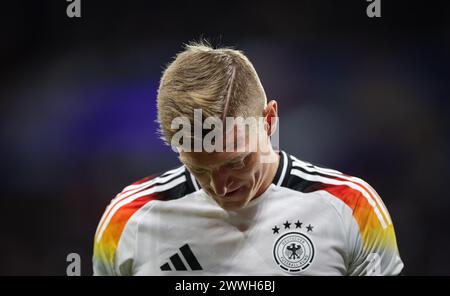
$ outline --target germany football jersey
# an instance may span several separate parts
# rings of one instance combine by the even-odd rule
[[[280,151],[280,163],[272,183],[264,193],[243,208],[235,211],[226,211],[202,190],[192,174],[183,166],[155,177],[147,177],[127,187],[112,200],[101,219],[95,235],[93,263],[95,275],[324,275],[397,275],[404,269],[398,250],[392,220],[384,204],[374,189],[361,179],[333,170],[316,166]]]

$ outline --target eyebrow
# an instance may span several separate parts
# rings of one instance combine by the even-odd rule
[[[245,153],[247,154],[240,155],[236,157],[232,158],[225,162],[227,163],[231,163],[239,161],[241,161],[247,157],[250,153]]]

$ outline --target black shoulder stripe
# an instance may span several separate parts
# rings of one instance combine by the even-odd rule
[[[324,189],[327,185],[323,183],[318,181],[312,181],[306,180],[302,178],[291,173],[294,169],[302,172],[309,175],[314,175],[329,178],[336,179],[336,177],[320,172],[315,172],[317,171],[312,172],[307,170],[303,167],[298,165],[293,162],[290,155],[288,155],[288,171],[286,172],[286,176],[283,181],[282,186],[291,189],[305,193],[308,193]],[[313,164],[304,164],[308,168],[314,169],[316,168]]]
[[[195,191],[189,189],[188,182],[185,181],[167,190],[158,193],[159,197],[160,195],[160,200],[165,200],[165,201],[178,199],[183,197]]]
[[[149,179],[149,180],[145,182],[151,182],[149,185],[140,187],[131,194],[132,195],[157,187],[167,187],[162,190],[160,190],[164,188],[157,188],[155,194],[157,200],[172,200],[180,198],[191,193],[195,191],[193,187],[189,172],[187,170],[184,165],[161,174],[154,178]],[[167,185],[173,183],[173,186]],[[135,189],[131,189],[128,191],[132,191]]]
[[[286,187],[304,193],[309,193],[324,189],[327,186],[324,183],[316,181],[309,181],[294,175],[290,175],[288,179],[288,181]]]
[[[177,173],[172,175],[169,179],[162,181],[157,182],[152,185],[152,187],[158,185],[164,185],[169,183],[177,178],[178,178],[184,174],[185,173],[185,169],[184,171],[177,172]],[[166,177],[170,175],[167,173],[160,175],[160,177]]]
[[[142,180],[146,180],[140,184],[136,184],[137,187],[130,189],[126,189],[129,187],[125,187],[125,189],[119,194],[124,194],[130,191],[135,191],[133,194],[152,188],[152,187],[164,185],[170,182],[184,174],[184,170],[176,171],[172,170],[162,174],[156,175],[151,175],[141,179]],[[167,179],[161,180],[161,178],[167,178],[165,177],[170,177]],[[145,186],[146,183],[151,183],[146,185]],[[131,184],[134,185],[135,183]],[[171,176],[169,175],[172,174]],[[159,178],[160,180],[157,179]]]
[[[315,171],[313,172],[309,171],[302,167],[295,164],[293,164],[292,168],[303,172],[306,174],[310,175],[314,175],[324,177],[331,179],[338,179],[338,177],[324,173]],[[307,167],[314,169],[316,168],[312,165]]]
[[[170,182],[178,178],[183,177],[185,178],[185,181],[169,189],[162,192],[159,192],[158,195],[160,196],[160,200],[173,200],[181,198],[196,191],[197,191],[193,182],[196,182],[196,180],[192,178],[192,177],[189,171],[185,168],[182,173],[178,174],[173,179],[172,177],[170,181],[164,182],[166,183]]]

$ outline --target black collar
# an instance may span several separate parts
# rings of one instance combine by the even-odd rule
[[[276,173],[272,182],[274,184],[278,186],[285,186],[287,181],[286,182],[288,173],[289,174],[291,167],[291,163],[290,156],[285,152],[281,150],[278,152],[280,156],[280,159]]]

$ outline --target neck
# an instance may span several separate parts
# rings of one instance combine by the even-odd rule
[[[262,163],[262,168],[261,185],[256,193],[254,198],[258,197],[266,191],[272,183],[277,171],[280,159],[280,155],[277,153],[272,149],[270,149],[270,154],[267,162],[263,164]]]

